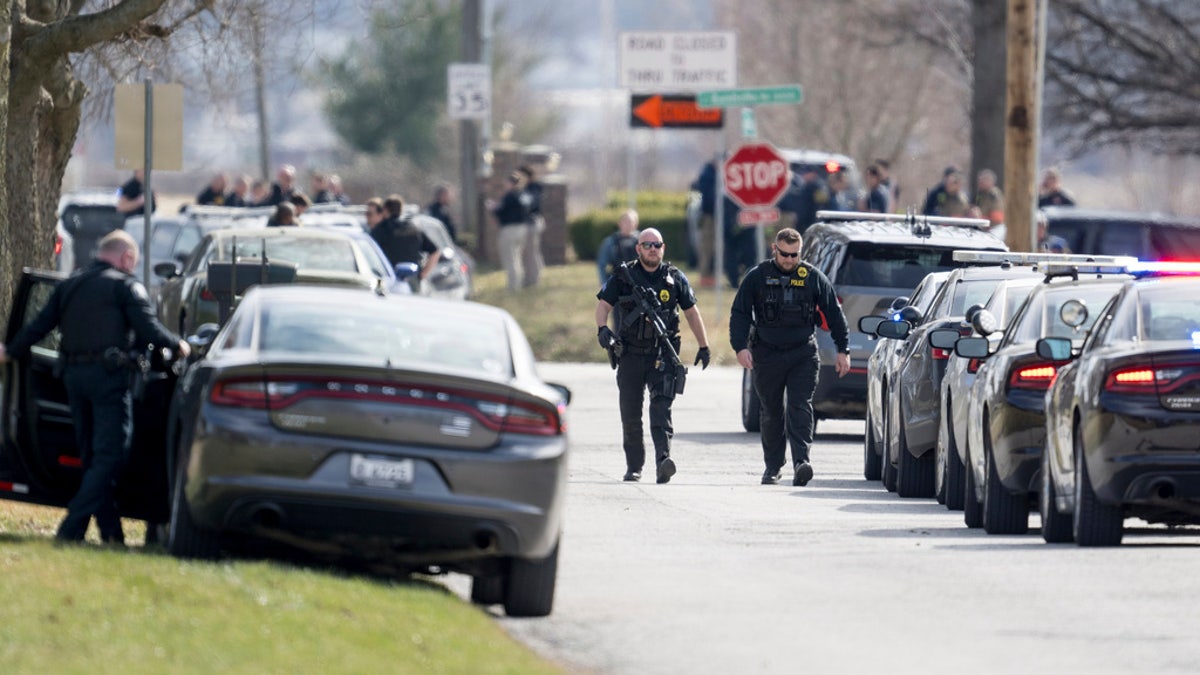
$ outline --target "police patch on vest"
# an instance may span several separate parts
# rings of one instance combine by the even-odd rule
[[[806,283],[804,279],[790,279],[790,286],[797,287],[805,287]]]
[[[795,272],[796,276],[802,279],[806,278],[808,275],[807,269],[802,265],[797,268]]]
[[[664,303],[669,301],[670,297],[670,292],[665,289],[661,289],[659,295],[660,301]]]

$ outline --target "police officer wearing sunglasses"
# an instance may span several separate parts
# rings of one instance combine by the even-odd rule
[[[733,301],[730,320],[730,339],[739,363],[752,371],[754,388],[760,400],[760,427],[765,466],[761,484],[776,484],[781,480],[787,442],[791,444],[794,474],[793,485],[805,486],[814,477],[809,455],[814,432],[813,399],[819,368],[819,359],[814,331],[822,323],[818,308],[825,318],[837,349],[835,369],[840,378],[850,370],[847,323],[830,281],[819,270],[799,260],[801,236],[794,228],[779,230],[773,245],[773,258],[764,261],[746,274]],[[785,422],[784,398],[786,393],[787,406]]]
[[[664,378],[664,364],[670,357],[669,350],[645,313],[647,307],[660,319],[671,348],[678,354],[680,346],[678,310],[682,311],[700,347],[693,365],[709,366],[710,356],[706,333],[693,290],[682,272],[664,260],[665,247],[659,230],[649,228],[638,236],[637,261],[622,263],[597,294],[598,302],[595,313],[600,345],[606,349],[620,348],[616,366],[626,465],[625,481],[640,481],[645,455],[642,419],[642,409],[645,392],[650,391],[650,432],[655,450],[657,483],[667,483],[677,470],[670,453],[670,442],[673,434],[671,408],[675,394],[682,386]],[[616,333],[608,325],[610,313],[614,313]],[[638,301],[638,295],[654,300],[645,304]]]

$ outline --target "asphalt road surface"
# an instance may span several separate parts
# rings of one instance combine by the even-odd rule
[[[568,385],[575,395],[569,413],[572,464],[554,613],[545,619],[507,619],[498,607],[490,609],[509,633],[570,671],[584,673],[851,673],[984,672],[1131,673],[1196,672],[1200,665],[1200,530],[1177,534],[1147,527],[1127,534],[1122,548],[1089,550],[1043,543],[1034,514],[1029,536],[990,536],[964,527],[961,515],[926,499],[901,499],[862,477],[862,421],[821,421],[812,453],[816,477],[806,488],[791,487],[789,470],[779,486],[759,485],[763,467],[757,434],[743,433],[739,420],[740,368],[692,368],[685,394],[675,401],[673,453],[680,470],[668,485],[655,485],[652,466],[641,483],[625,483],[616,387],[611,369],[598,365],[542,364],[543,378]],[[453,575],[446,584],[464,597],[470,587],[467,578]]]

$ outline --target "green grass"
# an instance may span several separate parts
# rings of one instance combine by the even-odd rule
[[[0,660],[5,672],[90,673],[562,673],[510,638],[489,616],[436,584],[420,579],[397,581],[275,562],[240,560],[219,563],[181,562],[153,547],[118,550],[95,545],[57,546],[51,539],[62,510],[5,502],[0,504],[0,591],[5,599],[0,610]],[[129,520],[127,530],[140,543],[141,531]]]
[[[561,362],[607,362],[607,354],[597,345],[594,315],[599,285],[595,264],[590,261],[546,267],[538,285],[514,293],[507,291],[503,271],[480,271],[474,279],[475,294],[472,300],[501,307],[510,312],[522,327],[538,360]],[[734,290],[726,288],[721,290],[721,310],[716,312],[715,290],[694,288],[698,283],[698,274],[687,273],[697,295],[698,306],[706,327],[713,364],[736,365],[736,358],[729,345],[728,329],[729,311],[734,294]],[[698,345],[681,315],[682,356],[688,366],[692,364]]]

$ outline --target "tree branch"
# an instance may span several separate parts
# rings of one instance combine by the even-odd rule
[[[28,53],[35,59],[50,58],[74,52],[81,52],[94,45],[111,40],[128,33],[145,19],[154,14],[165,4],[166,0],[124,0],[107,9],[92,14],[72,16],[54,23],[45,25],[30,36],[27,46]],[[197,0],[203,4],[207,0]]]

